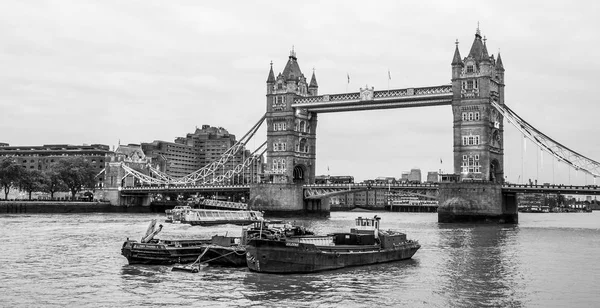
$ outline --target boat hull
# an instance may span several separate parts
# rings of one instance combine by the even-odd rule
[[[418,243],[410,241],[386,250],[377,245],[317,246],[312,244],[292,243],[283,241],[263,240],[252,240],[246,248],[247,267],[252,271],[258,272],[283,274],[288,273],[306,273],[337,269],[348,267],[382,263],[410,259],[420,247]]]
[[[210,226],[227,224],[231,224],[235,225],[244,226],[253,224],[257,220],[204,220],[206,221],[198,220],[191,220],[189,221],[183,221],[181,222],[186,223],[195,226]]]
[[[123,256],[127,258],[129,264],[167,265],[179,263],[182,264],[191,263],[197,260],[200,255],[206,250],[200,261],[210,264],[241,267],[246,265],[245,248],[242,246],[225,246],[211,245],[209,239],[204,243],[200,242],[196,245],[185,247],[175,247],[175,245],[168,245],[152,243],[141,243],[134,241],[125,241],[121,250]]]

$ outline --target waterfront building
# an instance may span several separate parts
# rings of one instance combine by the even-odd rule
[[[154,167],[172,177],[182,177],[191,173],[199,169],[198,156],[193,146],[175,142],[169,142],[156,140],[151,143],[142,143],[141,148],[146,156],[151,159]]]
[[[10,145],[8,143],[4,143],[0,142],[0,147],[6,147]]]
[[[5,157],[14,157],[15,161],[25,169],[34,170],[45,170],[49,169],[51,165],[66,157],[82,157],[91,163],[94,169],[99,173],[104,169],[105,164],[108,160],[108,156],[112,154],[108,145],[99,144],[85,145],[51,144],[50,145],[34,146],[0,146],[0,158]],[[103,176],[101,173],[97,178],[97,185],[103,182]]]
[[[408,177],[408,182],[413,183],[421,183],[422,179],[421,174],[421,170],[417,168],[413,168],[415,169],[411,169],[411,170]]]
[[[36,146],[4,146],[0,147],[0,157],[14,157],[19,165],[26,169],[47,170],[52,164],[65,157],[82,156],[86,159],[91,162],[95,169],[102,170],[104,166],[107,157],[111,152],[109,146],[101,144],[83,145],[53,144],[48,145]]]

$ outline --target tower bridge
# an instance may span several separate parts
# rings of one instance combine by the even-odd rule
[[[411,190],[415,193],[429,194],[434,190],[439,199],[438,218],[440,222],[477,221],[517,222],[516,193],[523,192],[598,193],[598,188],[545,186],[521,186],[504,184],[504,118],[542,149],[573,168],[596,176],[600,175],[600,163],[571,150],[537,130],[504,104],[504,67],[500,54],[489,55],[486,42],[478,28],[467,57],[461,57],[457,41],[451,63],[451,84],[400,89],[378,90],[366,86],[357,92],[333,94],[319,94],[319,87],[314,70],[309,81],[302,73],[295,50],[291,51],[284,69],[275,76],[272,62],[266,81],[266,113],[246,136],[252,137],[264,122],[267,126],[267,140],[257,152],[267,154],[263,183],[251,183],[238,188],[249,193],[249,203],[252,208],[270,211],[330,211],[327,196],[344,193],[344,190],[371,189],[357,184],[344,187],[314,185],[316,165],[316,138],[318,114],[324,113],[431,106],[452,106],[454,169],[455,181],[430,186],[410,187],[393,187],[397,190]],[[153,175],[143,175],[125,166],[119,177],[134,176],[142,182],[160,185],[174,185],[169,190],[209,190],[245,167],[241,166],[230,173],[217,176],[217,169],[225,165],[228,158],[248,140],[233,146],[220,160],[185,177],[174,179],[152,169]],[[131,194],[153,191],[127,188],[122,191]],[[116,190],[114,183],[107,188]],[[223,191],[230,188],[219,186]]]

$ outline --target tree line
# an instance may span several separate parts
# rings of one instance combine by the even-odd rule
[[[8,195],[11,189],[17,189],[27,192],[30,201],[33,192],[45,192],[50,194],[51,200],[56,192],[67,191],[71,192],[71,198],[74,200],[77,193],[86,188],[94,188],[97,171],[90,162],[82,157],[65,157],[50,165],[46,170],[30,169],[23,168],[14,157],[5,157],[0,159],[0,187],[3,189],[5,200],[8,200]]]

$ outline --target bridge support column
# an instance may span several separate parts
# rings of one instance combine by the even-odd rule
[[[303,214],[307,211],[304,203],[303,188],[303,184],[268,184],[255,184],[250,187],[250,194],[249,207],[253,210],[260,210],[272,214]],[[329,212],[329,208],[325,209],[321,208],[321,211]]]
[[[518,215],[515,198],[508,195],[503,197],[501,184],[486,182],[460,182],[458,183],[440,183],[439,192],[438,222],[447,223],[456,223],[465,222],[480,223],[484,222],[495,223],[518,223]]]

